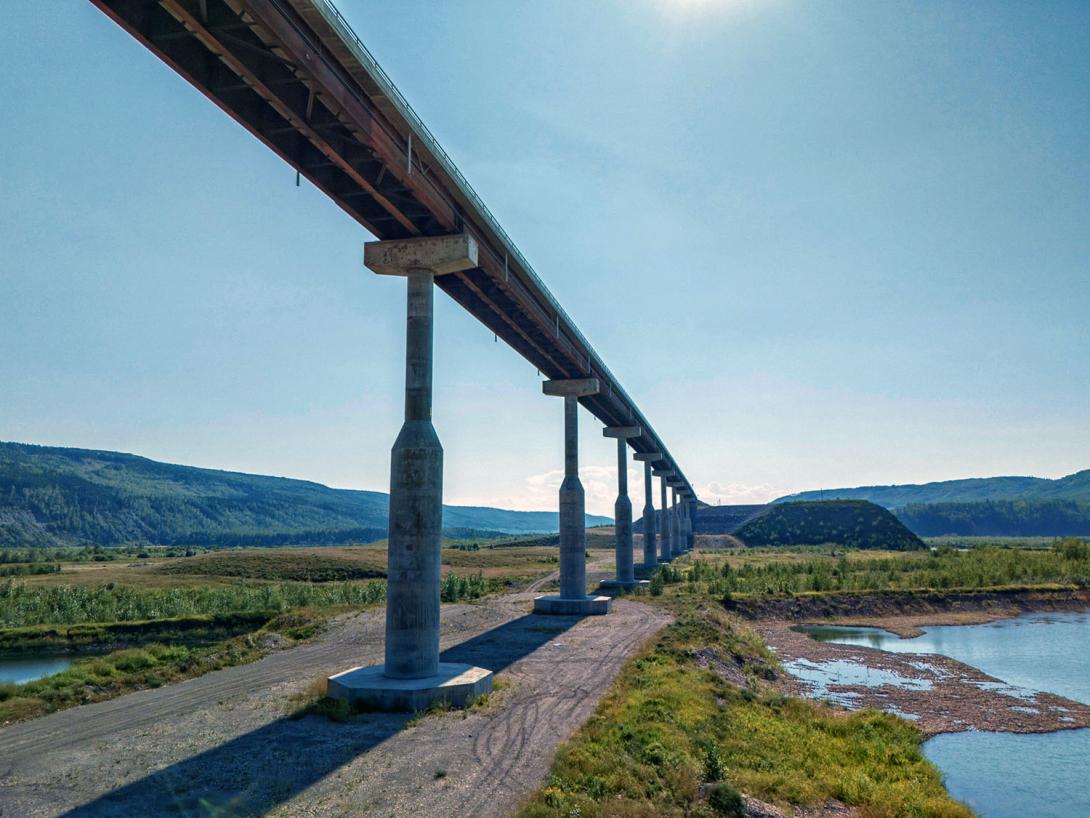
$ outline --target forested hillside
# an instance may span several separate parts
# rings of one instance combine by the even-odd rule
[[[1084,470],[1056,480],[1032,477],[1010,477],[978,478],[914,485],[870,486],[805,492],[777,499],[775,503],[823,499],[864,499],[892,510],[907,527],[920,536],[940,536],[946,534],[969,536],[1076,536],[1090,534],[1090,470]]]
[[[80,543],[111,545],[136,542],[153,544],[242,545],[318,544],[373,540],[386,536],[388,495],[378,492],[333,489],[307,481],[173,465],[124,453],[0,443],[0,547],[66,545]],[[464,536],[468,531],[515,533],[553,532],[558,528],[556,512],[522,512],[480,507],[444,507],[444,529]],[[588,516],[588,525],[611,523],[611,519]]]
[[[803,492],[779,498],[774,503],[802,501],[845,499],[867,500],[890,509],[901,508],[909,505],[939,503],[967,503],[992,500],[1047,499],[1090,500],[1090,470],[1085,470],[1057,479],[1013,476],[986,478],[975,478],[917,484],[828,489]]]
[[[1002,500],[967,503],[912,504],[894,511],[896,515],[909,529],[922,536],[940,536],[948,534],[966,536],[1090,536],[1090,503],[1071,500]]]

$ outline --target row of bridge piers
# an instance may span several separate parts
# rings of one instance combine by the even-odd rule
[[[366,243],[364,264],[376,274],[402,276],[407,280],[405,400],[405,420],[391,451],[387,589],[384,665],[353,668],[328,678],[328,695],[384,710],[418,710],[441,698],[458,707],[491,689],[491,671],[471,665],[440,662],[440,604],[443,450],[432,422],[434,277],[477,267],[477,244],[469,234],[459,235]],[[631,499],[628,495],[628,447],[644,431],[637,425],[604,427],[603,435],[617,440],[618,494],[615,506],[616,576],[601,583],[601,590],[635,590],[656,567],[692,550],[695,500],[662,452],[634,452],[644,468],[643,549],[641,565],[635,565]],[[559,493],[559,593],[535,598],[534,613],[550,615],[607,615],[613,597],[587,593],[585,496],[578,469],[578,399],[599,394],[597,378],[547,380],[543,385],[544,395],[563,398],[565,470]],[[661,509],[654,508],[652,478],[660,478]]]

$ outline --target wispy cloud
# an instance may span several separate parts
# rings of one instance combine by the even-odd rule
[[[525,477],[521,486],[505,495],[482,497],[459,496],[445,498],[445,503],[458,505],[481,505],[522,510],[556,510],[558,506],[558,492],[564,476],[563,469],[555,469]],[[586,499],[586,508],[588,513],[613,517],[613,508],[617,495],[617,466],[587,465],[581,467],[579,472]],[[642,483],[642,469],[631,468],[628,473],[630,498],[637,515],[642,507],[643,488]]]
[[[755,484],[731,483],[722,483],[713,481],[696,488],[701,501],[711,504],[755,504],[766,503],[789,492],[767,483]]]
[[[564,474],[561,468],[526,476],[519,487],[506,494],[489,496],[458,496],[445,498],[445,502],[456,505],[480,505],[521,510],[556,510],[558,505],[558,493]],[[770,484],[723,483],[712,481],[696,488],[701,501],[711,504],[761,504],[789,493],[790,490]],[[584,488],[587,513],[613,516],[613,507],[617,494],[617,466],[587,465],[580,468],[580,480]],[[629,496],[632,502],[634,514],[638,516],[643,506],[642,468],[629,468]],[[659,488],[656,480],[653,495],[655,505],[659,504]]]

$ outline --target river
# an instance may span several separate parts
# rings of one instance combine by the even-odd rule
[[[1038,734],[1023,734],[968,731],[937,736],[924,743],[925,754],[943,771],[950,793],[968,804],[983,818],[1085,818],[1090,815],[1090,777],[1085,766],[1090,756],[1090,729]],[[1090,612],[1077,613],[1038,613],[981,625],[928,627],[921,636],[905,640],[880,629],[847,627],[811,627],[805,631],[818,640],[883,649],[899,653],[933,653],[945,655],[978,668],[1015,688],[1053,693],[1090,705]]]

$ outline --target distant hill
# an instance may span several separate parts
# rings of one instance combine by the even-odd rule
[[[921,536],[957,535],[962,536],[1090,536],[1090,502],[1058,499],[1027,499],[1023,500],[992,500],[968,503],[911,504],[895,510],[894,514],[910,529]]]
[[[168,464],[129,454],[0,442],[0,547],[137,543],[223,546],[236,545],[324,544],[379,539],[387,534],[388,494],[377,492],[333,489],[314,482]],[[551,533],[559,529],[557,512],[524,512],[482,507],[444,506],[443,524],[446,533],[461,536],[480,531],[510,534]],[[587,515],[587,525],[611,524],[611,518]]]
[[[1085,470],[1057,479],[1012,476],[988,478],[975,478],[919,484],[846,488],[802,492],[774,500],[775,504],[800,501],[843,499],[860,499],[872,502],[891,510],[907,527],[920,536],[939,536],[948,534],[966,536],[1076,536],[1090,534],[1090,470]]]
[[[916,484],[829,489],[803,492],[779,498],[773,503],[842,499],[856,499],[867,500],[889,509],[895,509],[914,504],[949,503],[968,503],[980,501],[1011,500],[1053,500],[1058,499],[1090,501],[1090,470],[1085,470],[1059,479],[1013,476],[986,478],[974,478]]]
[[[924,543],[887,510],[875,504],[860,500],[830,500],[813,502],[794,502],[771,505],[736,530],[734,535],[749,545],[773,546],[832,544],[868,549],[910,550],[924,547]]]

